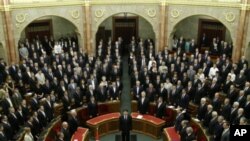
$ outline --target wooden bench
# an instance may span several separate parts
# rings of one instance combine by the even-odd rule
[[[162,140],[167,141],[180,141],[180,136],[176,131],[174,127],[167,127],[169,128],[164,128],[163,132],[164,136],[163,137],[164,139]]]
[[[87,128],[78,127],[77,130],[73,135],[71,139],[71,141],[76,141],[74,140],[83,141],[89,141],[89,129]]]

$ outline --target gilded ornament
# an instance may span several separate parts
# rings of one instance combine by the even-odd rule
[[[25,21],[28,14],[27,13],[23,14],[24,13],[20,14],[17,14],[15,18],[18,23],[23,23]]]
[[[175,9],[171,11],[171,15],[174,19],[175,18],[179,17],[180,13],[179,10]]]
[[[225,17],[226,21],[231,22],[233,22],[235,20],[235,16],[234,13],[230,12],[229,12],[225,14]]]
[[[156,16],[156,10],[151,8],[150,8],[148,9],[147,10],[147,15],[152,18]]]
[[[77,19],[80,17],[80,13],[79,10],[72,10],[71,13],[72,18]]]
[[[103,16],[104,14],[104,10],[100,9],[101,10],[96,10],[95,13],[95,17],[99,18]]]

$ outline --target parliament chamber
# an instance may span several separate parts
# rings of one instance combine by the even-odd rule
[[[230,126],[249,125],[250,119],[250,70],[249,66],[250,56],[250,0],[102,0],[0,0],[0,54],[0,141],[129,141],[230,141]]]

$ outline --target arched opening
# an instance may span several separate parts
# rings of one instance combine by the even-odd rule
[[[66,19],[58,16],[51,15],[49,16],[45,16],[38,18],[34,20],[25,27],[21,33],[18,45],[20,59],[22,56],[20,53],[20,43],[22,43],[27,47],[28,45],[28,47],[32,44],[36,45],[37,40],[41,46],[42,44],[45,50],[49,55],[53,49],[54,47],[54,43],[58,41],[62,45],[60,46],[65,46],[66,43],[69,49],[72,45],[74,43],[77,47],[78,49],[78,45],[80,37],[78,30],[74,24]]]
[[[230,32],[226,26],[223,23],[216,19],[210,16],[204,15],[193,15],[182,20],[178,23],[176,24],[171,33],[169,38],[170,42],[170,46],[174,51],[177,46],[181,46],[187,51],[187,47],[192,41],[193,40],[196,47],[201,49],[201,51],[208,50],[210,50],[211,54],[218,55],[225,52],[224,46],[227,46],[226,52],[231,56],[232,54],[232,45],[233,47],[232,38]],[[184,42],[181,45],[178,43],[181,39],[182,37]],[[192,52],[189,49],[188,52]]]
[[[123,43],[125,45],[131,44],[130,43],[132,36],[134,36],[136,40],[142,39],[143,40],[150,39],[154,42],[156,37],[152,26],[147,20],[140,16],[136,14],[126,12],[122,12],[124,13],[115,14],[111,16],[106,19],[100,24],[96,33],[96,45],[97,47],[102,39],[104,43],[107,43],[109,39],[113,42],[117,41],[119,37],[122,37]]]

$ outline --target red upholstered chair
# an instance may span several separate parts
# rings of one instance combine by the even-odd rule
[[[166,108],[166,112],[165,110],[166,114],[166,115],[164,119],[166,121],[166,125],[169,126],[171,126],[172,125],[174,120],[175,120],[176,116],[176,114],[172,109]]]
[[[45,141],[53,141],[55,140],[50,137],[46,137]]]
[[[108,106],[103,104],[99,104],[101,105],[98,105],[98,111],[99,115],[107,114],[108,112]]]

